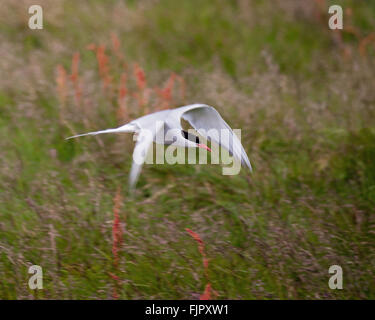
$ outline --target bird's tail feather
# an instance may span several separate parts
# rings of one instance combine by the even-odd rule
[[[98,131],[92,132],[76,135],[66,138],[66,140],[75,138],[83,136],[92,135],[96,135],[106,133],[113,133],[132,132],[136,132],[137,129],[135,125],[131,124],[127,124],[118,128],[109,129]]]

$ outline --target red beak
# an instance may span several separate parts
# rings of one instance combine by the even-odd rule
[[[207,145],[203,144],[198,144],[198,147],[201,148],[208,150],[210,153],[212,151]]]

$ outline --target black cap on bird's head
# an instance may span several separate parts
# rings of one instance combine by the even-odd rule
[[[200,143],[200,140],[198,136],[191,134],[186,131],[182,130],[182,134],[186,140],[188,140],[197,144],[197,147],[205,149],[211,152],[211,150],[207,145],[203,144]]]
[[[186,131],[182,130],[182,134],[184,137],[186,139],[195,143],[199,144],[200,142],[199,137],[189,133]]]

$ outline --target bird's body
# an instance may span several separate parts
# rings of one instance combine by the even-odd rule
[[[68,139],[89,135],[94,135],[106,133],[121,133],[123,132],[134,133],[138,135],[137,141],[133,155],[133,163],[129,178],[129,182],[131,187],[135,185],[152,142],[166,145],[171,144],[182,147],[199,147],[211,151],[205,144],[201,144],[198,137],[187,133],[182,127],[181,119],[188,121],[197,132],[206,138],[214,141],[226,149],[238,160],[240,160],[242,165],[247,167],[252,170],[249,160],[239,140],[228,125],[213,107],[203,104],[193,104],[174,109],[164,110],[143,116],[117,128],[98,131],[77,135],[67,138]],[[212,129],[221,130],[227,130],[232,139],[232,144],[228,141],[222,141],[218,135],[207,135],[207,131]],[[137,155],[137,162],[134,156]]]

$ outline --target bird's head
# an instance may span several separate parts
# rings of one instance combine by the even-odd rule
[[[187,140],[187,147],[195,147],[204,149],[210,152],[212,151],[208,146],[200,142],[200,140],[198,136],[192,134],[187,132],[187,131],[182,130],[182,135],[185,140]]]

